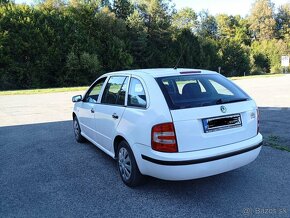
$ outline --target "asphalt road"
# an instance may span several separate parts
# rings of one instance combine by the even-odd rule
[[[0,126],[6,126],[38,123],[62,121],[70,120],[71,116],[72,106],[71,97],[79,94],[83,94],[83,92],[66,92],[62,93],[57,93],[34,95],[28,95],[0,96],[1,107],[0,114]],[[259,107],[273,107],[277,109],[290,107],[290,74],[275,77],[261,78],[257,78],[237,80],[233,81],[236,83],[255,99]]]
[[[285,108],[286,107],[290,108],[290,74],[280,76],[272,77],[262,77],[247,79],[234,80],[234,82],[244,89],[256,102],[259,107],[281,107]]]
[[[145,185],[134,189],[127,188],[121,181],[118,174],[115,161],[106,155],[90,143],[79,144],[74,141],[71,121],[64,121],[70,119],[70,96],[76,93],[60,93],[49,95],[17,96],[0,96],[0,102],[6,102],[1,106],[0,119],[0,217],[117,217],[229,217],[290,217],[290,158],[290,153],[269,147],[268,138],[275,138],[275,143],[284,146],[290,146],[289,122],[290,116],[290,109],[280,109],[289,106],[287,100],[271,102],[271,96],[269,91],[265,105],[258,102],[261,107],[261,131],[267,140],[257,160],[246,166],[230,172],[219,175],[201,179],[179,182],[171,182],[150,178]],[[276,84],[278,77],[273,81],[268,84]],[[287,89],[283,86],[277,88],[289,90],[290,84]],[[258,88],[256,95],[262,95]],[[253,83],[248,92],[257,84]]]
[[[242,168],[223,174],[207,178],[182,182],[170,182],[149,178],[147,184],[135,189],[131,189],[122,184],[118,174],[115,161],[106,155],[90,143],[79,144],[74,141],[71,121],[4,127],[0,128],[0,140],[1,144],[0,161],[0,193],[1,197],[0,212],[0,217],[110,217],[114,216],[147,217],[244,217],[251,215],[260,215],[265,218],[265,213],[269,213],[268,209],[271,209],[270,217],[290,217],[290,212],[289,198],[290,194],[289,153],[268,147],[264,147],[260,155],[256,161]]]

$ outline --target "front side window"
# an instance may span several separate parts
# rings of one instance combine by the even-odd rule
[[[125,103],[125,96],[128,83],[128,77],[122,76],[114,76],[110,78],[105,88],[102,98],[101,103],[107,104],[118,105],[124,105]]]
[[[165,97],[167,102],[170,109],[177,109],[199,107],[221,104],[230,103],[241,101],[245,101],[250,99],[250,97],[232,82],[217,74],[201,74],[197,75],[185,75],[165,77],[158,78],[156,79]]]
[[[106,77],[99,79],[91,88],[86,95],[85,100],[85,102],[93,103],[97,103],[99,95],[101,91],[103,85],[106,79]]]
[[[146,108],[147,100],[146,102],[146,97],[143,85],[142,84],[139,80],[135,78],[131,78],[129,89],[128,98],[128,106],[138,107],[142,108]]]

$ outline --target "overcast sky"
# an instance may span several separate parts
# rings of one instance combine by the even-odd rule
[[[231,15],[240,15],[244,17],[248,14],[249,14],[251,6],[255,0],[238,0],[240,1],[234,0],[171,0],[176,4],[176,8],[179,9],[185,7],[189,7],[193,8],[196,12],[202,11],[201,10],[205,9],[209,10],[210,14],[214,15],[222,13],[225,13]],[[290,0],[272,0],[276,7],[282,4],[289,3],[290,3]],[[16,3],[24,3],[31,4],[32,0],[15,0]]]

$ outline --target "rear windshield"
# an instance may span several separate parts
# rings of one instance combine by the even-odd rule
[[[164,77],[156,78],[157,81],[165,97],[167,102],[170,109],[178,109],[198,107],[208,106],[213,105],[230,103],[250,100],[250,97],[236,85],[222,76],[218,74],[201,74],[197,75],[184,75]]]

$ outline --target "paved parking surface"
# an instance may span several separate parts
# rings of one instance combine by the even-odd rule
[[[286,107],[290,108],[290,74],[274,77],[256,78],[236,80],[234,82],[244,89],[250,96],[254,98],[256,102],[259,107]]]
[[[254,162],[240,169],[216,176],[195,180],[180,182],[170,182],[149,178],[146,185],[133,189],[127,188],[121,181],[118,174],[115,161],[106,155],[90,143],[78,144],[74,140],[70,118],[71,114],[71,96],[78,93],[58,93],[52,94],[21,96],[0,96],[1,107],[0,116],[0,217],[110,217],[114,216],[145,217],[249,217],[257,216],[264,217],[290,217],[290,204],[289,200],[290,192],[290,153],[264,146],[258,159]],[[267,84],[277,84],[267,88],[268,92],[257,83],[244,80],[236,81],[256,99],[261,109],[261,131],[265,138],[275,138],[275,143],[290,147],[290,122],[290,109],[280,110],[280,107],[290,107],[288,102],[289,94],[281,99],[277,93],[272,96],[270,90],[287,90],[290,94],[290,77],[272,78]],[[289,82],[280,87],[279,84],[283,79]],[[252,91],[257,87],[258,92]],[[267,96],[260,100],[260,96]]]
[[[34,95],[0,96],[1,107],[0,114],[0,126],[8,126],[15,125],[39,123],[70,120],[71,118],[71,112],[72,106],[71,97],[79,94],[83,94],[83,92],[68,92],[64,93],[57,93]],[[261,78],[257,78],[237,80],[233,81],[236,83],[255,99],[259,107],[274,107],[278,109],[282,107],[286,107],[290,108],[290,74],[275,77]]]
[[[276,209],[276,213],[270,217],[290,217],[289,198],[290,194],[289,153],[273,149],[265,146],[257,160],[249,165],[231,172],[207,178],[182,182],[168,182],[150,178],[145,185],[135,189],[127,188],[121,181],[118,174],[115,161],[110,158],[90,143],[80,144],[74,142],[71,121],[48,123],[6,127],[0,128],[0,140],[1,144],[0,161],[0,190],[1,196],[0,217],[122,217],[224,217],[246,217],[248,213],[257,215],[257,210]]]

